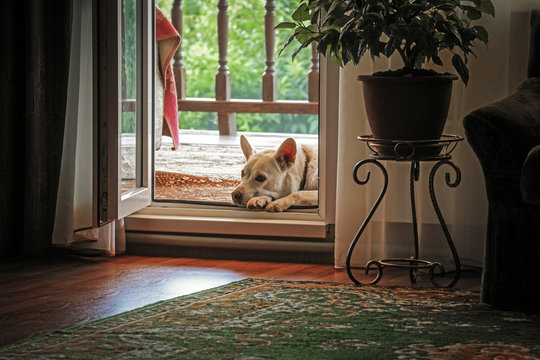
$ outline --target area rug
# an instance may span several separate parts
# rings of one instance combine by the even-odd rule
[[[513,312],[498,311],[478,302],[478,293],[455,290],[374,287],[357,287],[346,284],[248,279],[210,290],[161,302],[115,316],[0,349],[0,359],[211,359],[498,359],[537,359],[540,355],[540,317]]]
[[[173,200],[196,201],[207,201],[232,204],[231,197],[232,191],[238,186],[240,182],[236,180],[225,179],[220,177],[198,176],[187,174],[159,171],[155,171],[155,196],[156,200]]]

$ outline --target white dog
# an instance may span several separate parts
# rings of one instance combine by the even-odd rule
[[[232,192],[232,204],[244,206],[250,209],[264,209],[270,212],[282,212],[295,205],[309,205],[316,206],[318,202],[318,154],[317,149],[306,145],[297,146],[295,140],[291,138],[286,139],[280,146],[277,151],[267,150],[256,153],[246,138],[242,135],[240,139],[241,147],[246,159],[246,163],[241,173],[242,177],[240,185]]]

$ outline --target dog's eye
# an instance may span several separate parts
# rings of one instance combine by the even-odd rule
[[[244,177],[245,175],[245,173],[243,169],[241,172],[241,177]]]
[[[266,179],[266,177],[262,175],[258,175],[255,179],[256,181],[261,182],[265,181]]]

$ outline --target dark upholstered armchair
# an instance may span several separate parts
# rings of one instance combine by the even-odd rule
[[[498,307],[531,310],[538,307],[540,298],[540,77],[527,79],[513,94],[502,100],[476,110],[465,117],[464,124],[467,139],[478,157],[483,170],[489,205],[487,235],[484,259],[481,296],[483,301]]]
[[[529,53],[528,80],[522,83],[514,93],[499,101],[475,110],[465,117],[463,123],[467,139],[477,156],[482,166],[489,205],[488,210],[488,220],[482,279],[481,300],[497,307],[520,310],[539,312],[540,292],[540,12],[533,11],[531,17],[531,40]]]
[[[531,44],[529,54],[528,80],[522,83],[515,92],[504,99],[476,110],[467,115],[463,122],[467,139],[477,156],[482,166],[489,205],[488,212],[488,224],[484,258],[481,295],[482,301],[501,308],[540,312],[540,56],[540,12],[534,11],[531,17]]]

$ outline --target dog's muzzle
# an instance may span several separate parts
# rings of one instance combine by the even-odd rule
[[[242,202],[243,195],[241,191],[237,190],[235,190],[231,193],[233,204],[239,205],[243,205]]]

